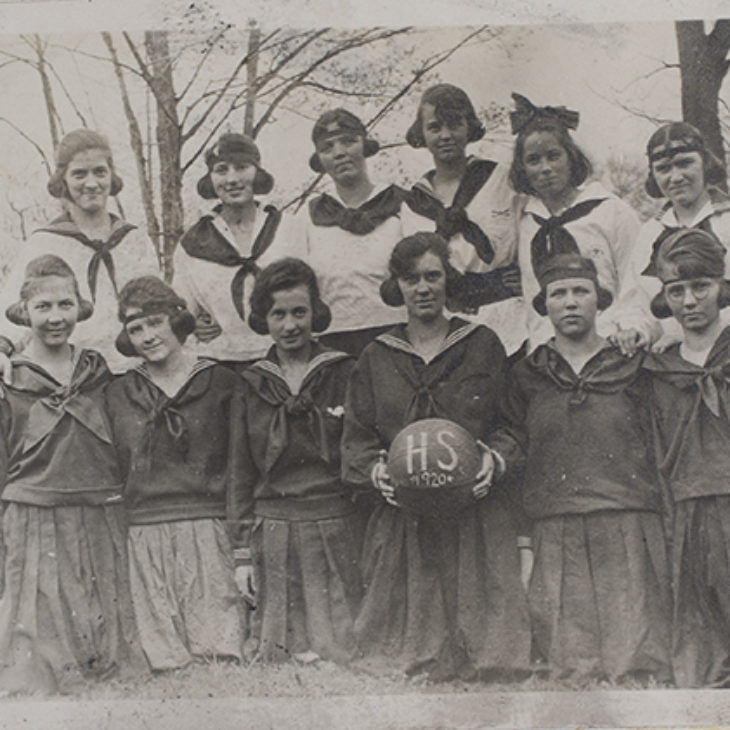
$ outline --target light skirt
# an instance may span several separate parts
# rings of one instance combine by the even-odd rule
[[[130,578],[134,608],[143,650],[154,670],[172,669],[185,666],[196,658],[228,657],[241,660],[245,627],[241,596],[234,581],[234,566],[232,549],[223,524],[214,518],[129,526]]]

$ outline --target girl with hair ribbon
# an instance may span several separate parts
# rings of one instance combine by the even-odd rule
[[[530,304],[540,288],[535,272],[544,260],[555,254],[574,253],[592,260],[596,267],[600,284],[612,294],[614,302],[621,297],[629,282],[631,253],[639,228],[639,220],[632,208],[609,191],[598,181],[586,182],[592,171],[591,163],[569,134],[578,127],[579,113],[562,107],[537,107],[521,94],[512,94],[516,108],[510,115],[512,131],[516,136],[510,178],[513,188],[523,195],[519,220],[519,261],[524,293],[530,351],[551,337],[552,331],[547,320],[538,316]],[[613,335],[617,332],[616,309],[614,305],[601,313],[597,321],[598,332],[602,335]]]

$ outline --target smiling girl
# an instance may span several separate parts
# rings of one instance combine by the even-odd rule
[[[243,646],[243,615],[234,578],[233,550],[224,524],[233,492],[241,479],[236,459],[242,421],[239,378],[233,371],[210,360],[199,359],[184,343],[196,324],[184,301],[169,286],[155,277],[143,277],[127,282],[120,294],[119,316],[124,325],[116,344],[124,356],[141,356],[143,362],[113,382],[107,389],[107,407],[122,474],[129,525],[130,575],[134,608],[143,649],[153,670],[180,668],[197,659],[217,657],[241,659]]]
[[[656,275],[655,260],[658,249],[666,238],[678,230],[696,228],[712,233],[727,247],[730,243],[730,197],[719,187],[726,179],[726,171],[708,148],[699,130],[685,122],[672,122],[659,127],[646,144],[649,169],[645,187],[649,195],[655,198],[666,198],[666,202],[657,216],[644,224],[635,243],[630,265],[631,282],[619,304],[622,312],[619,342],[628,352],[662,338],[661,349],[681,339],[681,328],[676,320],[665,321],[659,324],[650,311],[651,298],[659,293],[661,287]],[[726,265],[730,276],[730,262],[726,261]],[[725,313],[723,322],[730,321]]]
[[[83,296],[94,304],[93,314],[75,330],[75,340],[80,345],[95,349],[102,353],[113,371],[122,371],[127,364],[114,347],[112,334],[115,328],[118,288],[120,283],[135,275],[155,273],[159,270],[151,242],[131,224],[124,221],[108,210],[110,200],[121,191],[123,184],[115,169],[109,141],[96,131],[80,129],[65,134],[56,151],[56,168],[48,183],[48,192],[63,205],[63,213],[34,232],[19,250],[6,280],[0,302],[0,311],[4,311],[22,282],[26,265],[32,259],[44,254],[56,255],[64,260],[75,274]],[[4,325],[0,330],[4,336],[4,351],[11,352],[13,345],[21,350],[25,339],[23,330]],[[5,361],[0,356],[0,369],[5,370]]]
[[[6,553],[3,567],[5,588],[0,605],[0,661],[10,665],[23,660],[22,648],[29,636],[61,680],[79,673],[89,676],[106,675],[129,657],[134,636],[129,599],[121,483],[108,423],[103,412],[103,388],[112,377],[102,357],[95,351],[75,348],[68,340],[77,322],[90,319],[92,304],[80,297],[74,274],[64,261],[51,255],[36,258],[27,265],[19,302],[11,306],[6,314],[13,323],[30,328],[31,336],[24,353],[13,357],[14,383],[5,388],[0,405],[0,476],[2,480],[3,537]]]
[[[279,211],[272,205],[261,206],[255,196],[268,194],[273,189],[274,179],[262,166],[260,151],[252,139],[242,134],[226,133],[206,153],[207,172],[198,183],[198,192],[202,199],[219,201],[211,213],[206,214],[183,235],[175,254],[175,286],[189,303],[196,320],[195,338],[199,344],[198,350],[203,354],[239,368],[264,354],[268,347],[268,341],[251,330],[246,323],[245,303],[250,295],[255,278],[262,266],[272,260],[275,240],[281,217]]]

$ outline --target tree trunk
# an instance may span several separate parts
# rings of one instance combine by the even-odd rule
[[[57,111],[52,88],[46,67],[45,53],[42,40],[40,36],[33,36],[34,48],[37,58],[37,69],[40,77],[47,113],[51,139],[54,151],[57,149],[59,141],[59,135],[57,123]]]
[[[147,231],[155,250],[161,270],[163,270],[163,251],[157,215],[155,210],[152,184],[148,173],[148,169],[142,137],[138,122],[132,107],[121,66],[110,33],[102,33],[102,37],[108,49],[120,89],[122,102],[129,128],[130,142],[135,158],[140,188],[147,226]]]
[[[174,86],[167,31],[150,31],[145,33],[145,46],[152,74],[150,81],[154,94],[157,109],[156,118],[156,134],[160,172],[160,194],[162,217],[162,247],[161,264],[164,277],[167,281],[171,281],[174,273],[172,259],[175,248],[183,232],[184,224],[182,197],[181,149],[182,145],[181,132]]]
[[[254,132],[254,110],[257,92],[258,54],[258,49],[261,38],[261,32],[257,27],[253,27],[250,31],[248,46],[247,77],[247,90],[243,133],[249,136],[253,136]]]
[[[728,70],[727,54],[730,47],[730,21],[719,20],[716,24],[712,32],[706,35],[703,21],[679,21],[675,23],[681,73],[682,116],[685,121],[697,127],[702,133],[709,149],[725,164],[725,153],[718,112],[718,102],[721,85]]]

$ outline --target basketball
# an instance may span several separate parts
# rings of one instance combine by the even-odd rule
[[[425,517],[448,519],[461,510],[475,502],[472,492],[482,461],[482,456],[475,439],[466,429],[451,421],[443,419],[424,419],[412,423],[399,432],[393,440],[388,455],[388,470],[395,489],[395,498],[402,507]]]

